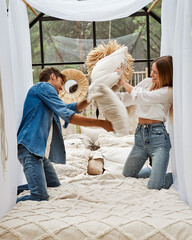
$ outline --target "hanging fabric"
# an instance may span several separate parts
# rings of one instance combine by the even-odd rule
[[[4,104],[2,86],[1,75],[1,71],[0,74],[0,146],[1,152],[0,156],[3,172],[3,176],[5,181],[6,164],[7,159],[8,161],[8,152],[7,154],[8,149],[7,138],[5,132],[5,119]]]
[[[30,5],[41,12],[54,17],[67,20],[76,21],[106,21],[123,18],[129,16],[134,13],[138,11],[153,0],[123,0],[119,1],[115,0],[95,0],[97,1],[89,0],[85,0],[81,1],[75,0],[57,0],[53,2],[52,0],[26,0]]]
[[[6,0],[1,0],[0,15],[0,30],[1,34],[0,43],[0,66],[1,82],[0,86],[1,90],[0,94],[1,100],[1,124],[0,122],[1,127],[0,131],[2,136],[1,143],[0,166],[0,194],[1,198],[0,203],[0,218],[10,209],[14,206],[16,199],[16,191],[18,175],[17,167],[17,163],[16,136],[16,130],[14,105],[13,82],[13,78],[11,66],[11,60],[10,43],[7,12]]]
[[[192,116],[192,108],[188,107],[192,100],[192,96],[191,91],[192,87],[191,74],[192,50],[191,22],[192,18],[192,0],[163,0],[162,9],[162,30],[161,51],[161,55],[172,55],[173,59],[173,95],[174,125],[172,131],[172,139],[173,153],[171,161],[171,166],[175,182],[174,184],[182,199],[192,207],[192,190],[191,186],[192,176],[191,172],[192,166],[191,155],[192,157],[192,150],[191,146],[192,140],[192,134],[191,136],[192,128],[191,122]]]

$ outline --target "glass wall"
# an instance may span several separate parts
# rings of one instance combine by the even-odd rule
[[[29,19],[36,23],[31,24],[31,41],[34,82],[38,81],[38,75],[41,69],[46,66],[53,66],[57,67],[61,70],[68,68],[76,68],[86,73],[85,61],[88,54],[92,49],[103,42],[106,43],[110,40],[116,40],[119,44],[127,46],[129,52],[135,60],[134,67],[135,71],[146,71],[150,72],[151,64],[152,60],[160,55],[160,43],[161,31],[160,18],[155,14],[151,15],[144,9],[126,18],[104,22],[91,22],[69,21],[56,19],[42,14],[34,20],[31,13],[29,11]]]

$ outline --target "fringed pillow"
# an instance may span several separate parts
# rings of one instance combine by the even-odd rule
[[[125,67],[124,71],[122,75],[125,81],[129,82],[132,76],[134,70],[133,69],[133,63],[134,59],[132,57],[128,52],[128,48],[123,45],[119,44],[116,40],[114,41],[110,40],[106,45],[103,41],[103,43],[99,45],[95,48],[89,52],[89,53],[86,60],[86,65],[89,76],[91,77],[93,82],[96,80],[97,82],[102,77],[106,75],[114,73],[117,67],[120,66],[121,62],[125,63]],[[119,90],[120,85],[116,84],[111,88],[115,91]]]
[[[114,73],[117,68],[118,67],[119,67],[121,63],[126,63],[126,54],[128,50],[127,47],[122,47],[111,54],[103,58],[97,62],[92,71],[91,76],[93,82],[99,78],[103,77],[104,75]]]
[[[94,92],[88,94],[88,101],[94,100],[96,103],[99,109],[105,116],[105,118],[111,122],[114,130],[117,135],[121,136],[128,135],[129,133],[129,120],[128,116],[127,111],[123,104],[115,93],[107,86],[103,84],[100,83],[94,86]]]
[[[94,67],[91,74],[92,83],[90,87],[89,88],[89,92],[92,92],[93,90],[93,86],[98,83],[102,83],[108,86],[114,90],[115,91],[117,91],[119,88],[118,82],[119,78],[119,75],[115,71],[119,66],[120,68],[121,63],[124,63],[126,66],[127,58],[127,54],[128,50],[126,46],[114,51],[114,52],[98,61]]]

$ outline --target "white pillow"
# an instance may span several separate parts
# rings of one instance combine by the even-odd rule
[[[80,126],[81,132],[81,134],[85,135],[91,139],[94,144],[97,140],[100,134],[106,134],[108,133],[105,129],[101,128],[85,127]]]
[[[128,147],[103,147],[98,150],[101,154],[104,159],[104,165],[105,173],[122,174],[123,168],[126,160],[128,156],[132,149],[132,146]]]
[[[91,153],[91,150],[87,149],[76,149],[75,152],[73,148],[67,148],[66,151],[66,164],[53,164],[57,174],[60,180],[64,180],[68,177],[74,177],[80,175],[86,175],[87,173],[87,169],[89,157]]]
[[[103,84],[99,83],[99,84],[95,86],[95,90],[93,93],[89,93],[88,100],[89,101],[94,100],[96,103],[100,111],[104,114],[105,118],[111,122],[114,130],[117,135],[121,136],[128,135],[129,133],[129,120],[128,116],[127,111],[123,104],[115,93],[107,86]]]
[[[134,135],[129,135],[118,137],[116,135],[108,134],[100,134],[98,137],[98,139],[95,144],[100,147],[128,147],[133,146],[134,142]]]
[[[96,86],[100,83],[105,84],[107,86],[111,88],[117,83],[120,77],[117,73],[118,72],[112,72],[114,73],[110,73],[105,75],[101,77],[96,79],[89,87],[88,92],[90,94],[94,92],[95,92],[95,90]]]
[[[82,148],[80,149],[84,148],[85,148],[85,147],[81,139],[67,139],[69,140],[65,140],[65,147],[66,149],[71,148]]]
[[[105,173],[122,174],[123,168],[126,160],[132,149],[132,146],[128,146],[130,147],[102,147],[98,150],[97,150],[104,159],[104,165]],[[149,163],[147,160],[146,162],[143,167],[143,168],[147,166]],[[96,153],[95,154],[96,156]]]
[[[94,143],[89,137],[88,135],[80,134],[71,134],[64,137],[64,142],[66,145],[66,149],[67,147],[72,148],[81,148],[82,143],[84,147],[84,148],[89,149],[93,149]]]
[[[128,51],[128,49],[126,46],[117,50],[111,54],[103,58],[97,62],[93,69],[92,74],[91,72],[91,77],[93,82],[102,77],[108,74],[114,73],[117,67],[119,67],[122,62],[125,63],[126,61],[126,55]]]

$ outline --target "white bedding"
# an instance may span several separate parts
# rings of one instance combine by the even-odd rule
[[[91,150],[77,147],[70,148],[70,144],[68,141],[67,156],[67,165],[55,165],[56,170],[61,180],[62,184],[59,188],[48,188],[50,200],[41,202],[30,201],[20,202],[4,217],[0,223],[0,239],[5,240],[83,240],[99,239],[100,240],[123,240],[127,239],[134,240],[192,240],[192,209],[180,199],[176,191],[172,188],[168,190],[149,190],[147,187],[147,179],[124,178],[120,172],[122,168],[124,160],[118,160],[117,156],[124,151],[129,151],[130,146],[121,147],[121,152],[119,147],[107,147],[102,146],[99,150],[107,159],[106,170],[103,175],[91,176],[86,174],[87,163]],[[118,153],[110,156],[113,151]]]

